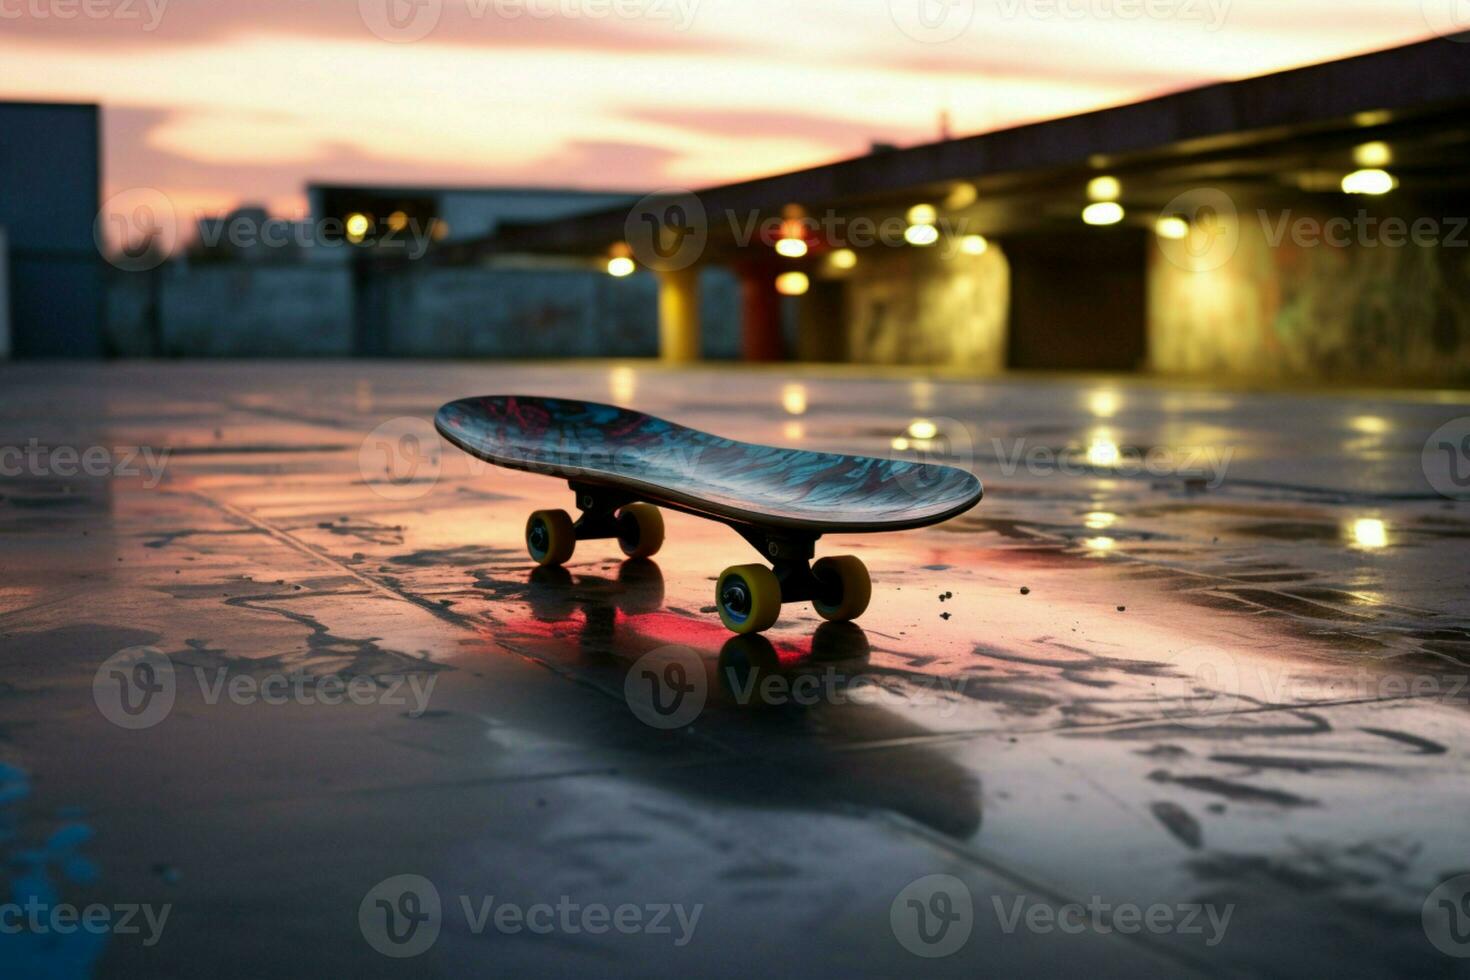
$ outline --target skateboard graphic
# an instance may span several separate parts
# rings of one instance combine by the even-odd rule
[[[656,554],[665,538],[660,506],[725,523],[756,548],[767,562],[727,567],[716,582],[716,607],[725,626],[735,633],[757,633],[774,625],[783,603],[807,601],[827,620],[853,620],[865,611],[872,593],[868,570],[856,556],[823,557],[813,562],[815,541],[824,533],[861,533],[910,529],[942,522],[973,507],[982,497],[981,481],[966,471],[936,464],[783,448],[739,442],[617,406],[557,398],[526,396],[486,396],[452,401],[438,410],[434,424],[443,438],[473,456],[495,465],[567,479],[581,515],[575,520],[564,510],[539,510],[529,515],[525,535],[530,556],[541,566],[568,562],[578,541],[614,537],[629,559]]]

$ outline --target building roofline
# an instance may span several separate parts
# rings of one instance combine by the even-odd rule
[[[1470,100],[1470,59],[1464,37],[1440,38],[1244,79],[1203,85],[1141,101],[944,141],[877,153],[784,173],[706,188],[695,192],[708,211],[773,212],[790,202],[808,205],[875,198],[901,190],[1001,174],[1081,166],[1108,167],[1131,154],[1219,141],[1247,143],[1292,130],[1332,125],[1366,111],[1386,112],[1392,120],[1444,104]],[[595,252],[622,238],[626,210],[609,209],[571,218],[535,223],[507,223],[484,247],[579,253]]]
[[[435,184],[430,185],[381,183],[350,181],[309,180],[304,184],[308,193],[315,190],[336,190],[409,194],[465,193],[470,194],[511,194],[527,196],[566,196],[571,195],[637,198],[644,192],[639,191],[570,187],[563,188],[555,187],[515,185]]]
[[[101,110],[101,104],[94,102],[76,102],[60,100],[56,101],[42,100],[20,100],[0,99],[0,108],[10,107],[58,109],[71,109],[95,112]]]

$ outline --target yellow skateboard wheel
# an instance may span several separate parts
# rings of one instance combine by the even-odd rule
[[[630,558],[646,558],[658,552],[664,540],[664,525],[661,512],[658,507],[647,503],[632,503],[622,508],[618,515],[618,542],[625,555]]]
[[[871,596],[871,582],[868,571],[860,559],[855,556],[823,557],[813,564],[812,571],[827,594],[828,601],[813,598],[813,606],[820,616],[831,621],[847,621],[857,618],[867,609]]]
[[[532,513],[528,519],[525,534],[529,554],[539,565],[548,566],[561,565],[571,558],[576,544],[576,538],[573,521],[565,510],[540,510]]]
[[[771,627],[777,620],[781,607],[781,594],[780,583],[772,570],[761,564],[731,566],[721,573],[716,585],[716,605],[721,619],[726,628],[738,634],[759,633]]]

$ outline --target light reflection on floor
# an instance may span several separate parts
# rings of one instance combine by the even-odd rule
[[[956,875],[974,897],[974,936],[933,972],[1059,971],[1082,956],[1100,972],[1313,973],[1449,968],[1420,928],[1420,906],[1437,881],[1467,864],[1466,693],[1456,692],[1470,650],[1469,507],[1434,495],[1419,465],[1424,436],[1465,407],[1414,398],[1279,395],[1113,381],[977,381],[643,366],[130,365],[0,369],[0,443],[170,449],[163,482],[25,472],[0,484],[0,640],[6,764],[29,773],[30,797],[9,809],[26,840],[79,818],[95,829],[96,881],[53,879],[70,900],[174,902],[172,931],[155,949],[111,937],[101,958],[103,973],[231,966],[393,973],[404,967],[658,974],[780,972],[890,975],[917,965],[890,925],[894,896],[925,875]],[[565,569],[532,569],[520,540],[528,511],[572,504],[562,484],[474,463],[423,429],[442,400],[508,390],[617,400],[742,440],[943,460],[974,469],[988,489],[981,506],[944,526],[902,534],[824,538],[818,553],[860,555],[875,579],[873,607],[857,625],[824,624],[809,607],[791,606],[765,637],[732,638],[713,612],[713,577],[756,556],[729,528],[668,513],[668,544],[652,561],[622,562],[612,542],[583,542]],[[701,932],[679,949],[652,935],[484,936],[447,911],[443,934],[421,961],[380,958],[357,929],[357,906],[376,881],[407,871],[432,879],[443,897],[494,894],[517,901],[702,902]],[[1215,946],[1192,934],[1006,931],[991,900],[1214,904],[1234,907],[1229,933]],[[160,724],[132,732],[106,722],[91,694],[97,666],[120,649],[148,645],[167,653],[178,678],[177,704]],[[231,703],[215,682],[281,676],[434,680],[427,704]],[[670,647],[690,652],[678,675],[702,699],[693,720],[665,728],[636,693]]]

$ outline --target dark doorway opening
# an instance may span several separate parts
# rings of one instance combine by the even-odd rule
[[[1134,228],[1111,228],[1006,237],[1004,245],[1011,269],[1011,302],[1008,345],[1008,367],[1024,369],[1131,371],[1140,368],[1146,356],[1146,260],[1149,232]]]

